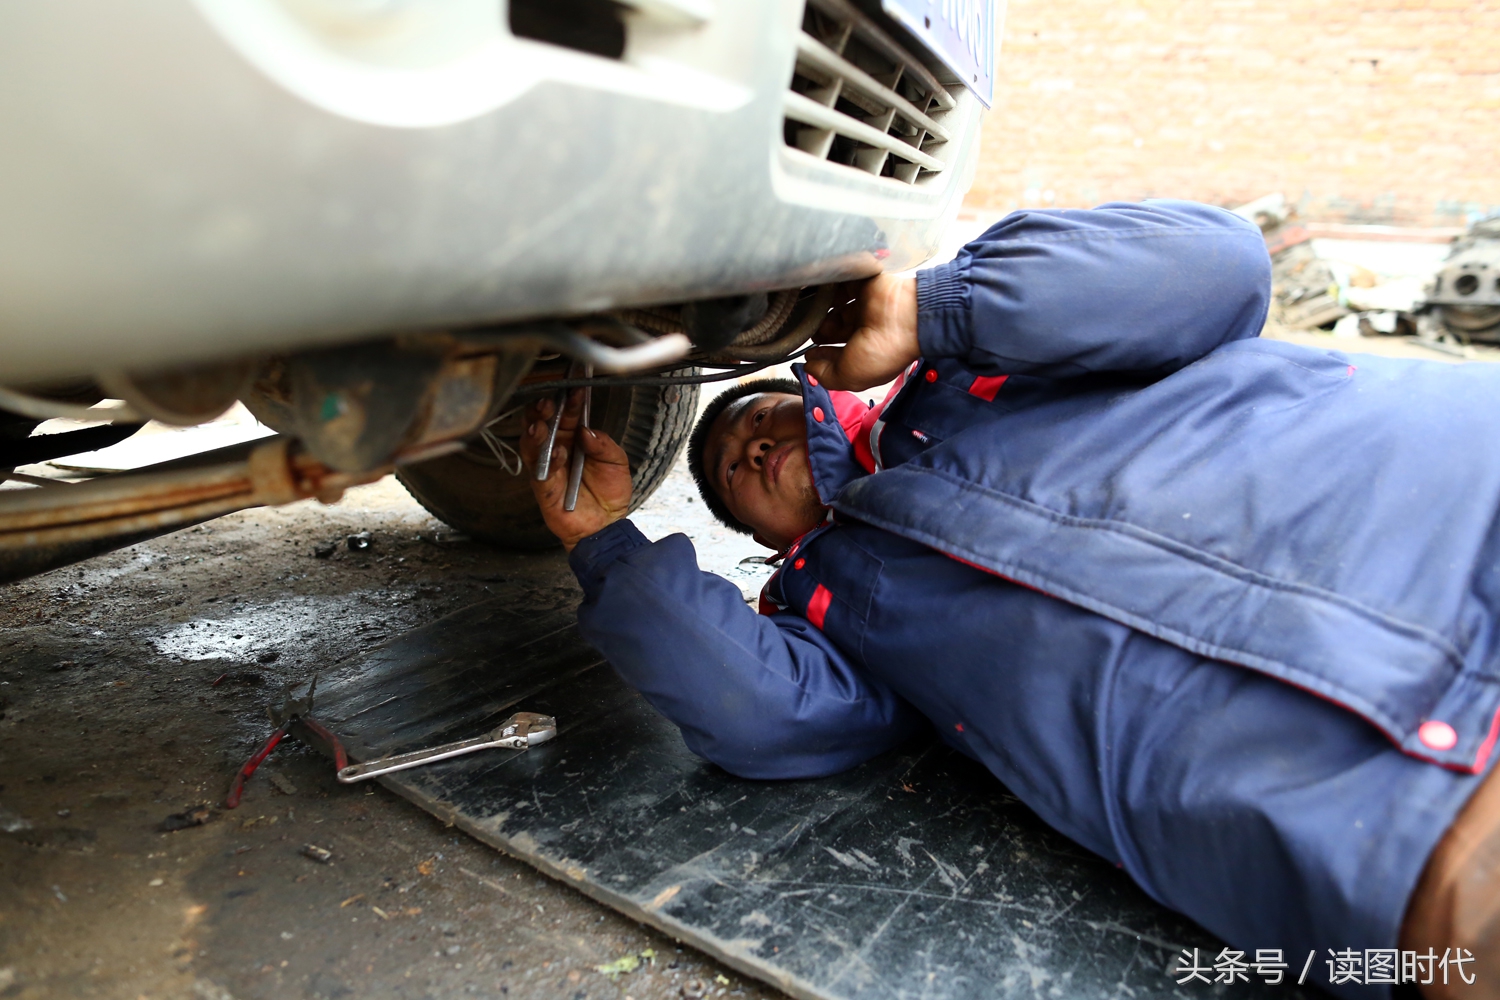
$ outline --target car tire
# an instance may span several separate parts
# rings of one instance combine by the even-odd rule
[[[462,451],[398,469],[397,478],[426,510],[455,529],[505,548],[536,551],[558,546],[558,541],[547,528],[536,505],[525,471],[517,476],[502,463],[519,468],[514,452],[521,430],[520,410],[517,406],[491,425],[488,432],[496,439],[494,448],[482,438],[470,441]],[[698,385],[602,387],[594,390],[591,425],[620,442],[629,457],[633,486],[631,511],[640,506],[662,484],[689,435],[698,410]]]

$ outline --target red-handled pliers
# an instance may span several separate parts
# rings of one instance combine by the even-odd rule
[[[224,803],[227,809],[237,808],[242,797],[245,783],[282,740],[288,735],[294,723],[299,723],[316,737],[329,745],[334,753],[336,770],[347,766],[347,755],[340,741],[332,732],[310,717],[317,679],[315,674],[310,681],[305,697],[293,698],[294,685],[288,685],[284,690],[284,698],[280,704],[271,706],[268,712],[272,723],[276,728],[266,741],[240,768],[233,779]]]

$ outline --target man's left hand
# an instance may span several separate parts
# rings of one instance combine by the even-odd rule
[[[551,398],[529,404],[525,413],[525,429],[520,442],[520,453],[546,525],[570,552],[577,543],[627,515],[633,490],[628,458],[620,445],[605,433],[588,428],[579,429],[583,390],[576,390],[569,396],[558,432],[547,479],[537,482],[534,472],[555,408]],[[584,453],[583,475],[574,512],[563,509],[572,452],[575,443]]]
[[[920,355],[916,285],[915,279],[882,274],[863,281],[840,287],[841,302],[823,322],[813,338],[817,345],[841,344],[845,346],[817,346],[806,353],[806,370],[832,390],[860,391],[889,382]]]

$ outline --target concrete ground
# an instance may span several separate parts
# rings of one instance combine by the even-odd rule
[[[283,684],[487,596],[500,582],[518,582],[544,597],[577,591],[560,553],[517,556],[466,540],[426,514],[393,479],[355,490],[333,508],[311,503],[242,513],[0,589],[0,997],[194,998],[615,998],[770,997],[779,995],[457,833],[380,787],[338,785],[329,761],[289,740],[255,776],[238,810],[220,807],[231,774],[268,733],[265,707]],[[681,466],[637,520],[650,535],[686,529],[706,552],[706,564],[756,592],[767,568],[740,564],[754,544],[710,524]],[[165,818],[206,802],[211,816],[204,825],[160,833]],[[633,971],[606,974],[597,969],[628,956],[641,964]],[[371,531],[373,547],[351,552],[345,537]],[[332,851],[329,865],[304,857],[306,843]],[[317,543],[339,543],[330,559],[314,556]]]

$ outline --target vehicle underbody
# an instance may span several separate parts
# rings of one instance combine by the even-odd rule
[[[241,401],[278,436],[148,468],[71,485],[52,484],[0,496],[0,581],[16,579],[250,506],[275,505],[312,497],[334,503],[347,488],[393,472],[437,516],[479,537],[522,549],[553,544],[531,503],[516,445],[526,403],[587,386],[594,395],[594,424],[621,441],[631,458],[638,504],[660,483],[691,427],[701,384],[738,378],[796,358],[833,302],[833,285],[556,321],[410,336],[286,355],[98,381],[0,390],[0,405],[9,410],[0,443],[0,472],[118,442],[152,419],[176,425],[203,424]],[[110,421],[106,426],[28,437],[41,420],[58,417]]]

